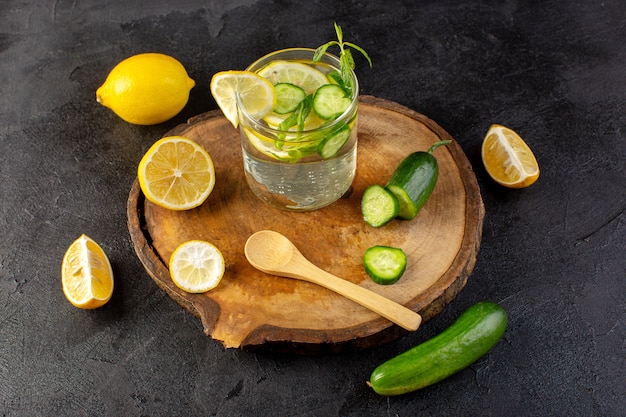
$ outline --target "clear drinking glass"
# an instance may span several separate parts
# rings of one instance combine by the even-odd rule
[[[349,190],[356,171],[358,91],[358,82],[354,72],[350,71],[350,84],[344,88],[351,101],[349,107],[342,113],[328,120],[323,119],[312,109],[299,128],[295,125],[288,130],[280,130],[278,124],[290,115],[271,113],[260,120],[254,120],[240,104],[239,115],[245,177],[252,191],[262,200],[278,208],[295,211],[305,211],[317,209],[333,203]],[[315,49],[296,48],[276,51],[261,58],[249,66],[246,70],[264,75],[275,85],[278,80],[272,79],[274,74],[283,70],[282,62],[295,62],[309,66],[324,74],[329,84],[341,84],[339,58],[326,53],[317,63],[312,61]],[[313,96],[316,91],[306,91]],[[301,80],[292,80],[295,85]]]

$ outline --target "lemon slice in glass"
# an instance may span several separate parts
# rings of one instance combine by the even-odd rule
[[[91,238],[83,234],[68,247],[63,258],[61,271],[63,292],[68,301],[76,307],[84,309],[94,309],[100,307],[108,302],[112,295],[114,286],[113,273],[110,263],[103,249]]]
[[[278,149],[275,145],[275,141],[271,139],[259,134],[253,130],[249,128],[244,128],[244,132],[246,135],[250,143],[256,150],[265,155],[274,158],[274,159],[287,161],[287,160],[291,159],[291,156],[287,150],[283,149]]]
[[[199,240],[191,240],[179,245],[172,254],[169,263],[170,275],[176,286],[189,293],[200,293],[208,291],[216,287],[221,280],[225,271],[225,263],[221,251],[211,243]]]
[[[223,71],[215,74],[212,78],[210,85],[211,93],[227,120],[231,122],[235,128],[238,127],[239,121],[237,96],[238,96],[247,113],[255,119],[260,119],[273,110],[276,103],[276,94],[273,85],[266,79],[254,73],[245,71]]]
[[[481,155],[483,163],[489,175],[498,183],[506,187],[513,188],[522,188],[530,186],[538,179],[540,171],[537,161],[532,151],[520,136],[514,131],[502,125],[494,124],[489,129],[483,141],[481,149]]]
[[[258,71],[258,75],[268,80],[273,84],[284,83],[290,83],[303,89],[306,94],[313,94],[320,86],[331,83],[324,73],[306,64],[299,62],[278,60],[270,63]]]
[[[307,131],[319,128],[328,121],[322,119],[313,111],[311,111],[305,120],[304,127],[304,131]],[[271,112],[263,118],[270,128],[278,130],[279,126],[289,115],[280,115],[274,112]],[[294,126],[289,129],[291,131],[297,131],[299,127]]]
[[[259,152],[270,157],[281,161],[294,163],[310,154],[315,153],[320,140],[314,141],[281,141],[273,140],[262,135],[249,128],[244,128],[244,131],[251,145]]]
[[[178,136],[172,136],[160,139],[147,151],[140,162],[138,169],[138,178],[141,189],[147,199],[160,206],[172,210],[184,210],[196,207],[203,203],[214,188],[215,180],[214,166],[211,157],[205,149],[190,139]]]

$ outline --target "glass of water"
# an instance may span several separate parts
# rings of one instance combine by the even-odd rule
[[[356,170],[357,135],[358,81],[353,71],[349,71],[348,77],[341,77],[339,58],[326,53],[317,62],[313,62],[315,49],[295,48],[273,52],[252,63],[247,69],[269,80],[275,86],[277,101],[274,111],[260,119],[253,118],[239,104],[239,124],[242,146],[245,177],[254,194],[264,201],[278,208],[295,211],[305,211],[318,209],[333,203],[350,189]]]

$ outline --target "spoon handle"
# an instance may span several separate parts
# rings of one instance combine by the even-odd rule
[[[359,304],[384,317],[407,330],[414,331],[420,326],[422,319],[419,314],[397,303],[374,292],[341,278],[335,276],[327,272],[305,260],[299,263],[297,271],[290,273],[293,277],[309,281],[317,284],[335,292]]]

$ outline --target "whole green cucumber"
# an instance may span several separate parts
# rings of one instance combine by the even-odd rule
[[[449,139],[433,144],[427,152],[419,151],[410,154],[400,162],[394,171],[385,187],[391,192],[396,195],[399,203],[399,208],[398,217],[408,220],[415,218],[418,212],[426,202],[431,194],[437,182],[439,170],[437,161],[431,153],[438,147],[450,143]]]
[[[372,387],[377,394],[387,396],[398,395],[421,389],[440,381],[454,374],[470,365],[489,351],[502,337],[506,329],[508,317],[506,311],[496,303],[486,301],[477,303],[468,309],[447,329],[433,338],[391,359],[377,367],[372,373],[368,385]]]

